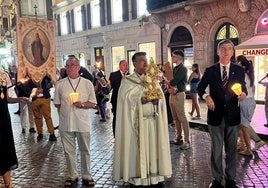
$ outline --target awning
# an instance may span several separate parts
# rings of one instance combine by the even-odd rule
[[[249,49],[264,48],[268,48],[268,35],[257,35],[244,42],[236,46],[235,45],[235,50],[244,49]]]

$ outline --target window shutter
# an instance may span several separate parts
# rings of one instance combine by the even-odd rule
[[[129,19],[129,14],[128,1],[124,0],[122,0],[122,7],[123,13],[122,18],[123,16],[123,21],[128,21]]]
[[[137,1],[135,0],[131,0],[131,4],[132,14],[132,19],[136,19],[137,17]]]

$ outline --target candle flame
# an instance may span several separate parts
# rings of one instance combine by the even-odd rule
[[[19,81],[23,84],[25,83],[30,79],[28,78],[23,78]]]

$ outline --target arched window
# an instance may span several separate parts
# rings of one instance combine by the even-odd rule
[[[236,45],[238,44],[238,40],[239,36],[238,32],[234,25],[233,25],[230,23],[227,22],[220,26],[215,35],[214,50],[214,62],[218,62],[219,58],[217,54],[217,46],[220,41],[224,39],[229,39]],[[234,58],[233,56],[232,61],[234,61],[235,56]]]

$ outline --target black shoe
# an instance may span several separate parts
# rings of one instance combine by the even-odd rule
[[[171,139],[170,144],[180,145],[179,146],[183,144],[183,140],[179,140],[175,139],[176,140],[172,140]]]
[[[23,135],[25,133],[25,129],[23,127],[22,131]]]
[[[57,130],[59,127],[59,125],[55,127],[54,126],[54,130]]]
[[[152,187],[157,188],[164,188],[165,186],[163,182],[159,182],[158,184],[152,186]]]
[[[35,129],[34,128],[30,128],[29,131],[31,133],[36,133]]]
[[[221,183],[220,181],[214,180],[213,180],[211,184],[210,183],[209,188],[224,188],[224,187]]]
[[[235,184],[237,183],[233,180],[225,180],[225,187],[228,188],[240,188]]]
[[[37,141],[39,141],[43,139],[43,134],[38,134],[37,139]]]
[[[49,141],[57,141],[57,139],[55,135],[56,134],[50,134],[49,139]]]
[[[20,110],[19,110],[15,112],[14,113],[14,114],[19,115],[20,115]]]

